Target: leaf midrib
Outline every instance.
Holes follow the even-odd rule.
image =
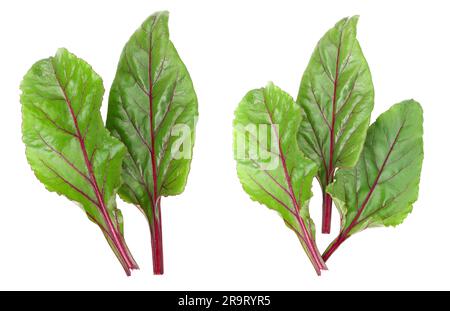
[[[339,78],[340,57],[341,47],[342,42],[343,28],[340,32],[339,43],[338,42],[335,70],[335,75],[333,83],[333,87],[332,110],[332,116],[330,134],[330,140],[329,157],[328,170],[326,174],[326,185],[333,179],[334,165],[334,154],[335,134],[336,112],[337,90]]]
[[[156,23],[157,17],[154,15],[150,31],[148,34],[149,43],[148,54],[148,68],[147,68],[149,88],[147,93],[149,104],[149,120],[150,142],[151,149],[150,151],[152,171],[153,190],[153,194],[151,197],[153,198],[151,206],[153,217],[154,227],[154,231],[157,226],[157,217],[159,217],[156,212],[156,205],[159,199],[157,182],[158,180],[158,175],[156,162],[155,145],[154,113],[153,112],[154,105],[153,100],[153,88],[152,65],[152,40],[154,27]]]

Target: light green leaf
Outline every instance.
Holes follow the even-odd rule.
[[[90,65],[64,49],[59,49],[55,56],[36,62],[25,76],[21,85],[22,93],[21,97],[23,117],[23,140],[26,146],[27,159],[37,177],[49,191],[56,192],[80,204],[92,221],[99,225],[108,241],[124,267],[127,274],[137,266],[127,248],[122,235],[120,211],[116,207],[115,196],[121,182],[120,175],[125,148],[117,139],[113,138],[105,128],[101,117],[100,110],[104,90],[101,78],[93,71]]]
[[[298,237],[318,274],[326,267],[317,249],[314,239],[314,224],[309,215],[308,204],[312,194],[311,190],[312,180],[317,171],[317,167],[314,162],[304,157],[299,149],[296,137],[301,119],[300,108],[289,95],[271,83],[265,88],[252,90],[243,98],[235,112],[234,127],[234,149],[238,175],[244,189],[252,199],[278,212],[284,220],[287,226],[293,230]]]
[[[336,174],[336,181],[327,188],[341,213],[341,232],[339,236],[332,244],[340,243],[352,235],[369,227],[384,226],[395,226],[401,223],[412,210],[412,204],[417,200],[423,156],[423,116],[420,104],[411,99],[395,105],[381,115],[369,128],[366,141],[359,160],[355,167],[351,169],[339,169]]]
[[[149,220],[152,239],[154,262],[154,272],[158,274],[162,273],[162,248],[160,204],[160,197],[181,194],[185,187],[190,167],[197,114],[197,99],[190,76],[169,37],[168,12],[158,12],[149,17],[133,35],[124,47],[110,94],[107,124],[108,129],[126,145],[128,151],[123,164],[123,185],[119,191],[120,196],[125,200],[138,206]]]

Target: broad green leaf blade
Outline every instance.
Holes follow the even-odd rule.
[[[351,169],[340,169],[336,174],[336,181],[327,188],[341,213],[341,233],[338,239],[344,240],[350,236],[369,227],[384,226],[395,226],[401,223],[412,210],[412,204],[417,200],[423,156],[423,114],[420,104],[411,99],[395,105],[381,115],[369,128],[366,141],[359,160],[355,167]]]
[[[25,76],[21,85],[22,93],[21,97],[23,117],[23,140],[26,146],[27,158],[36,176],[48,189],[80,204],[90,219],[99,226],[129,275],[130,269],[138,268],[127,248],[122,235],[120,211],[116,207],[115,197],[121,182],[120,175],[125,148],[119,141],[111,136],[104,126],[100,112],[100,108],[104,91],[102,80],[92,69],[90,65],[64,49],[59,49],[55,56],[36,62]]]
[[[324,193],[324,216],[322,229],[324,233],[329,233],[331,217],[331,199],[326,197],[325,192],[326,186],[333,181],[335,169],[342,167],[353,167],[357,161],[364,142],[374,102],[374,94],[373,85],[369,68],[356,37],[356,28],[359,17],[355,16],[351,18],[344,18],[325,34],[318,43],[303,76],[296,102],[302,107],[303,117],[298,137],[302,151],[319,165],[318,178]]]
[[[190,167],[195,131],[195,124],[198,114],[197,99],[190,76],[169,37],[168,12],[159,12],[150,16],[132,36],[125,46],[121,55],[116,75],[110,92],[107,125],[108,129],[126,145],[128,151],[123,164],[123,185],[119,191],[120,196],[125,200],[136,205],[142,210],[149,220],[153,245],[154,265],[160,263],[161,267],[154,267],[156,273],[162,273],[160,197],[181,194],[185,187]]]
[[[237,172],[242,186],[252,199],[278,212],[284,220],[287,226],[293,230],[298,237],[318,274],[326,267],[317,249],[314,239],[314,224],[309,215],[308,204],[312,194],[311,190],[312,180],[317,170],[316,164],[303,156],[298,147],[296,136],[301,119],[300,108],[289,95],[271,83],[265,88],[252,90],[243,98],[235,112],[234,127],[234,150],[237,163]]]
[[[365,139],[374,102],[374,94],[373,85],[369,68],[356,37],[356,29],[358,16],[346,18],[337,23],[335,27],[330,29],[318,43],[303,76],[297,100],[304,113],[299,134],[300,146],[305,155],[314,160],[319,166],[319,175],[321,184],[326,185],[333,180],[327,178],[329,174],[339,167],[351,167],[356,164]]]

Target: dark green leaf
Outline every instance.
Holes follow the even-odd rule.
[[[395,226],[401,223],[412,210],[412,204],[417,200],[423,156],[423,118],[420,104],[412,100],[408,100],[395,105],[379,117],[369,128],[365,144],[358,162],[353,169],[339,169],[336,174],[336,181],[328,187],[328,191],[331,195],[341,214],[341,232],[339,236],[330,246],[325,255],[326,260],[336,247],[350,236],[369,227],[384,226]]]
[[[123,164],[123,185],[119,191],[120,196],[125,200],[136,205],[142,210],[149,220],[152,237],[154,272],[158,274],[163,273],[160,203],[160,197],[181,194],[185,187],[190,167],[195,131],[195,124],[198,113],[197,106],[197,98],[188,72],[169,37],[168,12],[159,12],[150,16],[132,36],[124,47],[110,94],[107,124],[108,129],[126,145],[128,151]]]
[[[374,101],[374,91],[370,71],[359,44],[356,38],[356,29],[358,17],[354,16],[340,21],[321,38],[316,47],[302,79],[297,100],[301,107],[304,115],[298,137],[300,146],[305,155],[319,164],[318,178],[324,192],[327,185],[333,181],[335,169],[341,167],[353,167],[357,161],[364,142]],[[330,232],[328,227],[324,232]]]

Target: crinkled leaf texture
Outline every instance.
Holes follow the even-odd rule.
[[[354,16],[340,21],[322,37],[316,47],[303,76],[297,100],[301,107],[304,115],[299,132],[299,140],[302,151],[319,165],[319,179],[322,185],[326,185],[333,180],[326,179],[329,172],[339,167],[351,167],[356,164],[365,139],[374,102],[374,90],[369,68],[356,37],[356,29],[358,17]]]
[[[322,230],[325,234],[330,232],[331,214],[331,199],[325,192],[326,186],[333,181],[336,168],[343,167],[352,167],[356,164],[364,142],[374,102],[374,90],[369,68],[356,37],[356,28],[359,17],[355,16],[351,18],[344,18],[325,34],[318,43],[303,76],[297,99],[302,108],[303,117],[298,137],[301,150],[319,165],[318,179],[322,188],[324,200]]]
[[[341,234],[330,246],[338,244],[352,235],[369,227],[384,226],[395,226],[401,223],[412,210],[412,204],[417,200],[423,156],[423,114],[420,104],[412,100],[407,100],[393,106],[379,117],[369,128],[366,141],[359,160],[355,167],[351,169],[340,169],[336,174],[336,181],[328,187],[328,191],[331,195],[341,214]]]
[[[250,91],[242,100],[235,112],[234,127],[234,144],[235,158],[237,162],[237,172],[242,186],[252,199],[278,212],[284,220],[287,226],[296,233],[318,274],[326,267],[317,249],[314,239],[314,224],[309,215],[308,204],[312,194],[311,190],[312,180],[316,173],[317,167],[315,163],[303,156],[299,149],[296,138],[301,118],[300,108],[289,95],[269,82],[267,87]]]
[[[128,274],[130,270],[137,267],[126,246],[123,237],[122,216],[116,206],[116,193],[121,183],[121,166],[125,150],[123,144],[111,136],[104,126],[100,112],[101,103],[104,90],[101,78],[93,70],[90,65],[64,49],[59,49],[54,57],[47,58],[35,63],[25,76],[21,85],[22,93],[21,97],[23,117],[23,140],[26,146],[26,156],[36,176],[48,189],[80,204],[90,219],[99,226]]]
[[[198,114],[197,99],[190,76],[169,37],[168,22],[168,12],[158,12],[149,17],[132,36],[125,46],[121,55],[116,75],[110,92],[107,125],[108,129],[126,145],[128,152],[125,157],[123,165],[123,185],[119,191],[120,196],[126,201],[134,204],[140,208],[149,220],[153,244],[153,262],[160,262],[161,267],[154,267],[156,273],[162,273],[162,249],[159,251],[161,236],[160,197],[181,194],[185,187],[190,168],[195,131],[195,125]]]

